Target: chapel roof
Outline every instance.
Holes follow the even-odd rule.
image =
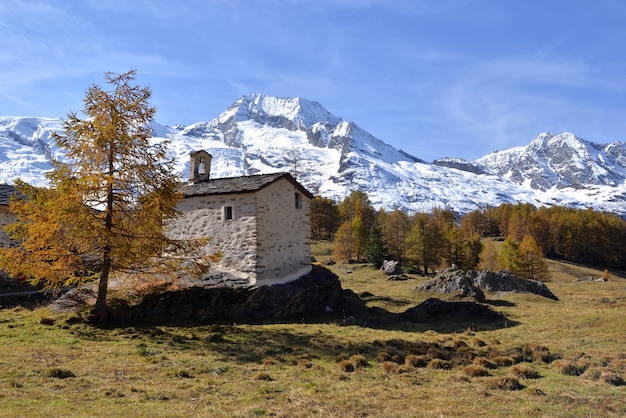
[[[255,192],[283,178],[293,184],[301,193],[309,198],[314,197],[307,189],[298,182],[288,173],[274,173],[270,174],[264,174],[224,178],[216,178],[201,182],[185,185],[180,189],[184,197],[201,196],[226,194],[245,193]]]

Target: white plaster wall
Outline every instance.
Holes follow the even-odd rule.
[[[257,237],[256,216],[256,199],[253,193],[247,194],[235,194],[189,197],[180,202],[177,209],[182,212],[182,216],[169,226],[169,235],[176,239],[209,237],[209,242],[204,250],[207,254],[211,254],[218,250],[223,253],[222,259],[216,264],[221,268],[241,273],[248,278],[250,284],[254,284],[256,280],[257,255],[256,248]],[[231,206],[233,210],[233,220],[223,220],[223,210],[224,206]]]
[[[287,179],[280,179],[258,191],[258,244],[257,285],[267,285],[286,282],[297,279],[311,271],[309,200],[302,193],[300,199],[301,207],[296,209],[295,200],[296,189]]]

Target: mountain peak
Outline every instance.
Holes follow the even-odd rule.
[[[330,113],[319,103],[311,101],[298,97],[285,97],[281,98],[257,93],[241,97],[237,100],[224,112],[218,118],[219,122],[224,123],[233,117],[236,122],[252,120],[262,124],[277,125],[282,125],[293,130],[300,129],[309,129],[316,124],[321,123],[335,127],[342,119]]]
[[[557,135],[542,133],[525,146],[490,154],[477,160],[476,163],[487,172],[497,175],[519,184],[527,184],[534,189],[547,190],[554,187],[561,189],[568,187],[580,187],[584,185],[603,185],[614,186],[623,183],[626,173],[626,148],[623,143],[617,143],[606,145],[597,144],[580,138],[568,131]]]

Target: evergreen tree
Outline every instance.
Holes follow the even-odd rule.
[[[380,268],[385,260],[388,252],[383,239],[381,227],[376,219],[369,232],[369,236],[365,252],[365,260],[373,264],[376,268]]]
[[[0,250],[0,267],[10,274],[36,283],[43,282],[50,287],[76,284],[91,279],[98,279],[98,294],[94,312],[99,320],[105,320],[107,313],[107,293],[110,276],[115,273],[126,274],[202,274],[208,267],[208,260],[198,255],[204,242],[197,240],[175,240],[168,238],[163,225],[177,216],[176,206],[181,197],[177,191],[179,179],[175,175],[174,161],[169,157],[167,140],[152,142],[150,125],[156,109],[149,105],[150,88],[133,85],[135,70],[121,75],[106,73],[107,83],[113,86],[113,91],[106,91],[95,84],[88,88],[84,102],[83,119],[74,111],[64,122],[65,135],[55,135],[58,146],[66,150],[67,163],[55,162],[53,171],[47,175],[51,189],[38,189],[19,181],[16,187],[25,199],[13,199],[10,209],[18,216],[18,222],[9,229],[10,235],[21,242],[20,247]]]

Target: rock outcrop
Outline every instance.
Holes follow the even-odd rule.
[[[320,266],[313,266],[312,272],[305,276],[289,283],[251,288],[247,287],[189,285],[175,290],[156,291],[145,295],[137,302],[130,302],[125,299],[111,300],[111,320],[122,323],[148,323],[153,324],[191,322],[209,322],[225,320],[251,321],[289,317],[315,312],[323,312],[336,305],[344,292],[338,277],[328,270]],[[51,307],[64,307],[66,312],[69,305],[78,307],[93,304],[94,293],[90,291],[71,291],[51,305]]]
[[[456,268],[451,268],[441,272],[433,279],[419,285],[417,289],[421,290],[456,296],[460,298],[472,298],[480,302],[485,301],[485,296],[483,291],[494,292],[505,292],[528,293],[536,294],[554,300],[559,300],[548,288],[544,283],[539,281],[526,279],[516,276],[505,270],[498,272],[493,272],[485,270],[478,272],[470,270],[466,271]]]
[[[510,272],[506,270],[495,272],[484,270],[479,272],[469,271],[466,273],[472,277],[472,281],[475,286],[489,292],[507,292],[530,293],[542,296],[554,300],[559,300],[543,282],[534,280],[525,279],[514,275]]]
[[[385,260],[382,265],[380,269],[382,271],[386,274],[390,276],[400,275],[404,273],[403,272],[401,265],[398,261],[389,260]]]
[[[485,296],[482,290],[473,284],[471,278],[466,275],[462,269],[451,268],[441,272],[433,279],[419,285],[417,289],[431,292],[435,292],[454,296],[460,298],[472,298],[480,302],[485,301]]]

